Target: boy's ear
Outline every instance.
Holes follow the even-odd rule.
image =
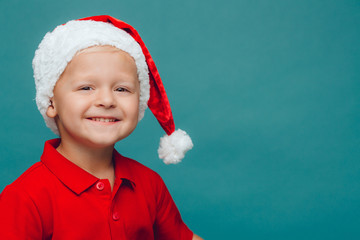
[[[46,112],[46,115],[50,118],[55,118],[57,116],[57,112],[54,104],[53,98],[51,98],[50,101],[50,106],[49,104],[48,108]]]

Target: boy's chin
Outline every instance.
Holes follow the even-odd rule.
[[[114,147],[115,143],[120,140],[114,139],[115,140],[106,139],[102,140],[100,139],[95,140],[97,141],[91,140],[84,142],[84,146],[85,145],[91,148],[96,149],[102,149],[112,147]]]
[[[94,149],[103,149],[111,147],[113,148],[117,142],[118,142],[124,139],[130,135],[130,134],[125,135],[127,136],[109,137],[100,137],[91,139],[87,139],[82,143],[85,145]]]
[[[62,141],[66,141],[70,144],[73,145],[77,145],[82,148],[101,149],[112,148],[114,147],[116,143],[129,136],[132,132],[132,131],[125,132],[119,133],[111,132],[113,133],[103,132],[102,133],[96,132],[92,132],[90,131],[86,134],[71,134],[73,135],[68,134],[62,135],[60,134]]]

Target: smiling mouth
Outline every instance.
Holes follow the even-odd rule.
[[[101,118],[95,117],[93,118],[87,118],[90,120],[100,122],[115,122],[119,121],[118,119],[114,118]]]

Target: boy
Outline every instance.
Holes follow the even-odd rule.
[[[177,163],[183,158],[186,151],[192,148],[191,140],[184,131],[175,129],[168,100],[155,65],[148,51],[137,32],[130,25],[109,16],[96,16],[69,22],[56,28],[53,32],[46,34],[35,54],[33,62],[37,105],[47,124],[61,138],[47,141],[40,161],[32,166],[13,183],[5,188],[0,197],[0,239],[170,239],[202,239],[191,232],[183,222],[178,210],[161,178],[158,174],[137,162],[121,155],[114,149],[115,143],[127,137],[133,131],[148,105],[168,135],[162,138],[158,152],[165,163]]]

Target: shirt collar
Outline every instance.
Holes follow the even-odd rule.
[[[67,159],[56,150],[57,147],[60,143],[61,139],[53,139],[45,142],[44,150],[42,155],[41,160],[44,164],[61,182],[78,195],[79,195],[83,192],[89,188],[100,179],[87,172]],[[128,164],[125,157],[121,155],[114,149],[113,157],[114,161],[116,181],[125,180],[129,180],[133,188],[135,187],[135,183],[132,175],[129,169]]]

